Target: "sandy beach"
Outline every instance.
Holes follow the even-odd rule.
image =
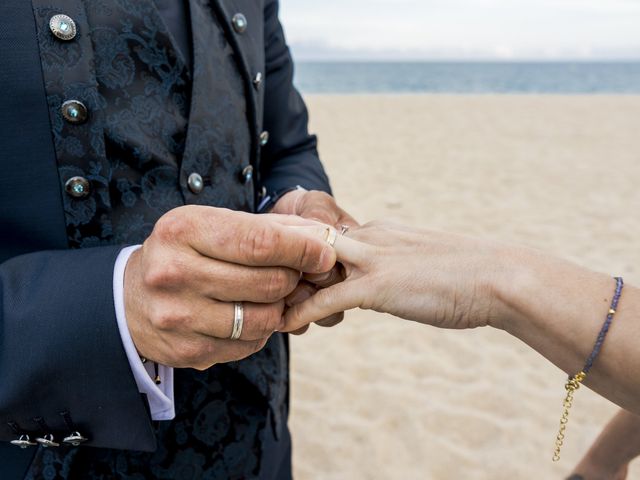
[[[309,96],[312,130],[320,136],[320,149],[339,201],[361,221],[391,217],[405,224],[466,233],[531,245],[601,271],[623,275],[628,282],[640,285],[640,96],[424,96]],[[532,350],[502,332],[485,329],[464,332],[441,331],[374,313],[350,312],[342,326],[328,330],[315,327],[305,336],[292,339],[292,429],[294,437],[294,466],[297,479],[403,479],[563,479],[617,407],[585,388],[576,397],[561,463],[551,463],[553,440],[558,426],[565,375]],[[640,460],[633,467],[629,479],[640,479]]]

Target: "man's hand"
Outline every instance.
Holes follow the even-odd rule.
[[[133,253],[128,262],[125,274],[125,304],[127,321],[132,338],[140,355],[153,361],[177,368],[193,368],[204,370],[215,364],[239,360],[260,350],[274,331],[282,325],[285,297],[292,293],[300,279],[300,272],[320,273],[330,271],[335,264],[335,252],[323,239],[325,232],[323,226],[317,226],[318,234],[314,237],[289,225],[308,225],[313,222],[276,215],[255,215],[210,207],[186,206],[174,210],[162,216],[141,249]],[[229,340],[233,328],[234,302],[244,302],[244,326],[240,340]]]
[[[326,193],[318,191],[295,190],[286,194],[277,202],[272,211],[277,214],[294,215],[307,219],[314,220],[333,226],[340,230],[343,224],[350,227],[358,226],[358,222],[346,212],[338,206],[334,198]],[[331,271],[319,274],[307,274],[296,289],[286,300],[288,307],[301,303],[317,292],[318,288],[325,288],[333,285],[343,280],[344,276],[341,266],[337,264]],[[324,327],[332,327],[340,323],[344,317],[344,311],[315,323]],[[307,326],[293,333],[301,334],[309,330]]]

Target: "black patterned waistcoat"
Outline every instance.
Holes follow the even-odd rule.
[[[255,181],[240,174],[258,161],[256,139],[255,105],[248,105],[246,89],[219,6],[214,8],[205,0],[190,0],[193,41],[193,67],[182,57],[152,0],[59,0],[55,2],[33,0],[46,90],[59,173],[63,191],[74,176],[88,179],[91,195],[84,197],[64,196],[68,240],[71,248],[140,243],[150,234],[156,221],[170,209],[187,204],[200,204],[253,212],[255,206]],[[252,478],[260,471],[262,437],[268,433],[279,437],[286,428],[287,356],[284,338],[276,334],[261,352],[244,361],[215,367],[205,372],[175,370],[176,420],[157,425],[158,451],[152,454],[89,448],[73,449],[39,449],[29,473],[29,478]],[[49,32],[49,19],[59,12],[73,17],[79,30],[73,42],[59,42]],[[69,100],[81,101],[88,111],[84,123],[72,123],[64,119],[60,105]],[[198,194],[189,189],[188,177],[195,172],[203,178],[204,188]]]

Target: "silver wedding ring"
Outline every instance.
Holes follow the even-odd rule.
[[[332,248],[335,244],[337,239],[338,234],[336,230],[335,229],[331,227],[327,227],[326,232],[325,240]]]
[[[242,302],[236,302],[234,305],[234,319],[232,332],[230,338],[232,340],[238,340],[242,333],[244,318],[244,308]]]
[[[341,227],[340,235],[343,236],[349,231],[350,227],[349,225],[344,225],[344,223]]]

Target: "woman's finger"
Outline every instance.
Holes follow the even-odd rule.
[[[305,226],[295,225],[290,225],[289,228],[293,229],[300,233],[316,238],[321,236],[333,244],[333,247],[336,251],[339,261],[347,262],[354,265],[360,265],[370,256],[372,247],[365,243],[352,239],[345,235],[342,235],[334,231],[332,232],[330,227],[317,223],[318,224]]]
[[[310,323],[325,319],[339,313],[356,307],[361,304],[359,296],[361,291],[358,282],[351,282],[347,281],[319,291],[307,300],[290,308],[285,315],[285,327],[280,331],[289,332],[298,330]]]
[[[353,239],[345,235],[338,235],[334,245],[338,257],[338,261],[347,262],[353,265],[362,265],[372,254],[372,247],[365,243]]]

